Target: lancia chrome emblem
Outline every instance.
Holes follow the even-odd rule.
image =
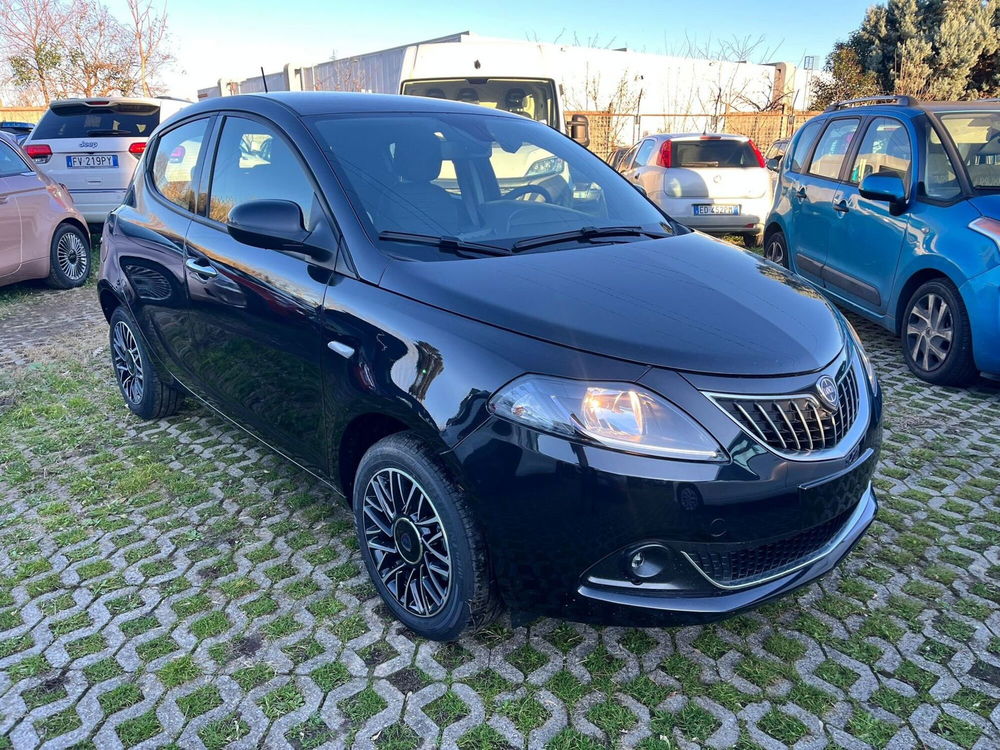
[[[816,390],[823,404],[831,410],[835,411],[839,408],[840,402],[838,390],[835,382],[831,376],[825,375],[818,380]]]

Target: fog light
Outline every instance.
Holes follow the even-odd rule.
[[[671,565],[671,551],[660,544],[649,544],[633,549],[626,554],[627,567],[626,574],[635,582],[655,578],[663,574]]]

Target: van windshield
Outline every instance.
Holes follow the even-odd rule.
[[[557,128],[554,85],[553,81],[509,78],[457,78],[411,81],[403,82],[401,90],[402,94],[460,101],[512,112]]]
[[[132,137],[148,137],[159,123],[160,111],[159,106],[139,103],[122,103],[108,106],[92,106],[84,104],[56,105],[50,108],[44,115],[34,131],[33,138],[37,140],[48,139],[113,136]]]
[[[1000,189],[1000,110],[988,110],[971,112],[941,112],[937,115],[951,137],[964,163],[972,186],[978,189]]]
[[[598,157],[552,129],[524,119],[484,114],[434,112],[336,115],[316,118],[311,123],[358,213],[385,250],[415,258],[436,259],[427,248],[406,247],[398,241],[386,244],[384,235],[404,233],[511,249],[517,241],[560,233],[628,227],[661,234],[675,233],[675,227],[662,213]]]

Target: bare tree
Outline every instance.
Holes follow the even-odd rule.
[[[137,69],[136,76],[139,88],[145,96],[151,96],[159,90],[159,75],[163,69],[172,64],[176,60],[168,48],[166,1],[160,9],[154,8],[152,0],[127,0],[134,43],[134,52]]]
[[[124,25],[98,0],[74,0],[71,7],[74,23],[70,23],[64,33],[65,64],[60,69],[64,90],[89,97],[94,96],[127,95],[135,91],[137,82],[134,73],[134,60],[130,37]]]
[[[60,0],[0,0],[0,54],[7,69],[3,77],[15,90],[26,91],[31,99],[39,103],[44,103],[63,92],[56,81],[58,69],[63,62],[62,30],[68,25],[67,8]]]

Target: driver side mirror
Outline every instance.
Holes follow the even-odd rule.
[[[902,179],[896,175],[873,173],[864,177],[859,186],[859,193],[862,197],[870,200],[888,202],[892,211],[901,211],[905,205],[906,195],[906,189]]]
[[[778,172],[780,167],[781,157],[772,157],[766,160],[766,164],[765,165],[767,169],[773,172]]]
[[[227,224],[228,233],[239,242],[256,247],[286,251],[309,252],[305,243],[310,233],[304,227],[302,210],[298,204],[284,200],[254,200],[237,205],[230,212]]]
[[[573,114],[568,122],[568,134],[572,140],[585,147],[589,147],[590,143],[589,128],[589,120],[586,115],[578,114]]]

